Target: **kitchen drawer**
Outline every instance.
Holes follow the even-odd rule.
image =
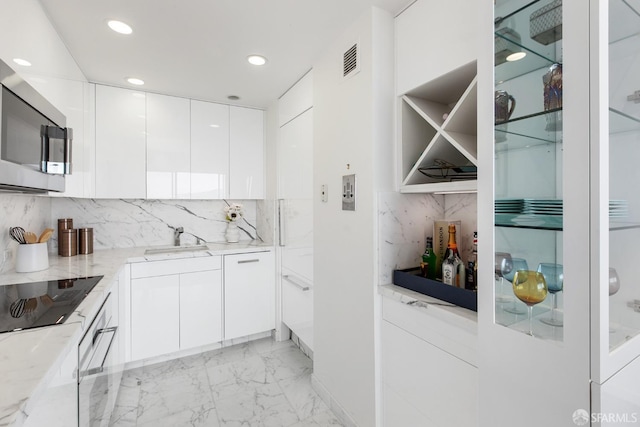
[[[426,313],[424,309],[404,304],[389,298],[383,297],[383,319],[427,342],[474,366],[477,366],[478,353],[477,346],[478,342],[477,331],[477,323],[461,316],[447,311],[434,309],[432,314]]]
[[[208,257],[188,258],[169,260],[150,261],[131,264],[131,279],[160,276],[202,271],[217,270],[222,268],[222,256],[206,256]]]

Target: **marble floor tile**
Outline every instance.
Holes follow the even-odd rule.
[[[309,376],[312,372],[312,361],[296,347],[291,347],[273,351],[262,355],[267,369],[277,381],[291,378],[299,376]]]
[[[264,385],[275,383],[275,380],[268,370],[262,357],[257,356],[250,357],[220,365],[207,368],[207,372],[212,389],[213,396],[216,400],[252,390]]]
[[[329,408],[320,397],[312,388],[310,376],[298,376],[277,382],[290,403],[294,409],[298,417],[302,420],[306,419],[314,415],[317,415],[331,410]]]
[[[221,426],[228,427],[252,426],[269,427],[285,427],[296,423],[300,420],[277,384],[266,384],[255,389],[253,393],[243,393],[224,399],[217,400],[218,414],[220,420]]]
[[[341,425],[327,406],[311,387],[312,361],[290,341],[276,342],[269,337],[199,354],[124,371],[116,403],[109,425],[115,427],[225,427],[229,426],[256,427],[335,427]]]

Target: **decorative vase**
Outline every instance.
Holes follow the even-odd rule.
[[[228,222],[228,224],[225,235],[226,240],[230,243],[235,243],[239,241],[240,234],[239,233],[239,229],[236,223],[234,222]]]

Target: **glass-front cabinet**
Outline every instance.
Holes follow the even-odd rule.
[[[478,63],[478,203],[480,235],[490,236],[480,241],[479,317],[480,357],[480,425],[503,426],[576,425],[611,426],[627,423],[640,426],[640,283],[637,272],[640,259],[640,31],[640,0],[483,0],[481,31],[483,35]]]

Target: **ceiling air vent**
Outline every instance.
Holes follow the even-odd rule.
[[[359,71],[358,54],[358,47],[357,43],[356,43],[346,51],[343,55],[343,77],[346,77]]]

